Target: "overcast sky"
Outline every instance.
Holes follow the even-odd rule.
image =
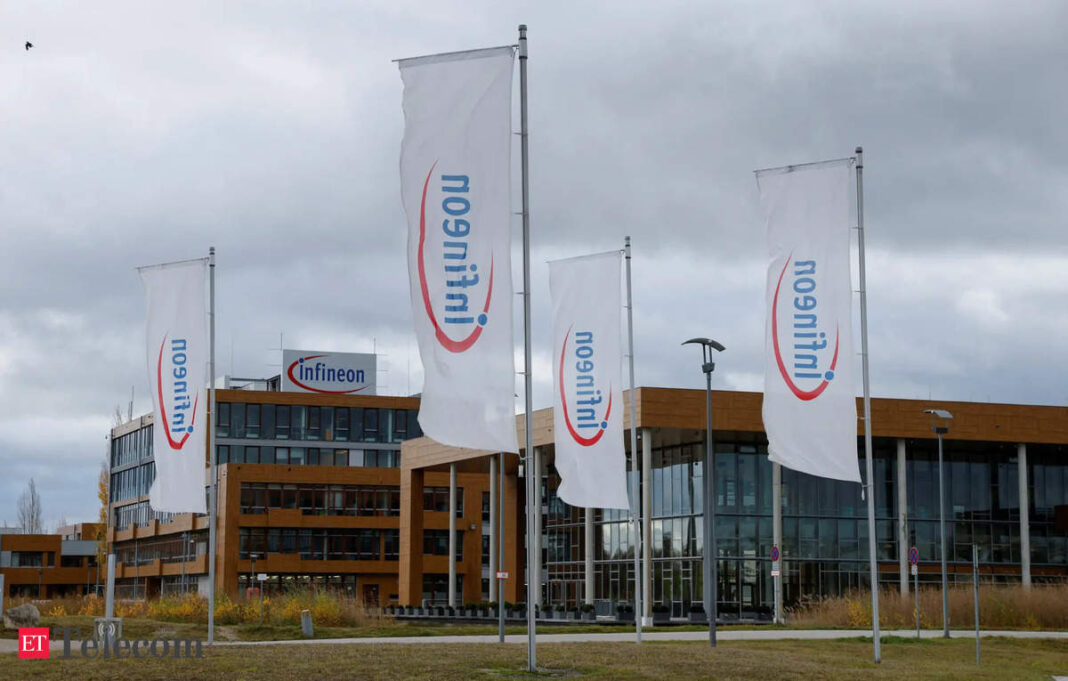
[[[718,388],[757,390],[762,382],[764,239],[752,169],[849,155],[864,145],[872,392],[878,396],[1068,405],[1068,137],[1064,123],[1068,100],[1068,4],[1061,2],[622,2],[384,2],[55,2],[7,3],[0,31],[0,520],[15,521],[15,499],[32,476],[42,495],[46,524],[96,518],[95,481],[115,406],[125,409],[133,388],[135,415],[148,411],[143,296],[135,266],[200,256],[217,246],[218,372],[259,377],[279,372],[280,347],[381,353],[380,393],[419,392],[423,377],[411,327],[398,173],[401,84],[393,58],[512,43],[520,21],[529,24],[535,407],[550,403],[550,326],[546,259],[621,247],[624,234],[633,236],[637,373],[640,385],[701,387],[699,356],[680,340],[711,335],[727,346],[713,379]]]

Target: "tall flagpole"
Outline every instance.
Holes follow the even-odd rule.
[[[525,451],[527,550],[527,615],[528,637],[528,672],[536,673],[536,637],[535,596],[540,589],[532,580],[535,573],[535,562],[541,558],[535,555],[535,509],[533,505],[535,496],[534,459],[532,429],[532,375],[530,280],[530,244],[528,124],[527,101],[527,49],[526,24],[519,24],[520,115],[522,209],[524,350],[525,411]]]
[[[856,158],[857,212],[859,264],[859,289],[860,299],[863,393],[864,430],[868,527],[868,543],[872,606],[873,646],[875,663],[881,663],[881,648],[879,618],[879,592],[876,550],[875,508],[874,497],[872,439],[870,397],[867,320],[866,283],[863,207],[863,151],[861,146],[855,148]]]
[[[636,642],[640,644],[642,639],[641,600],[640,541],[640,521],[639,474],[637,442],[636,395],[634,367],[633,312],[631,268],[631,243],[630,236],[625,236],[625,244],[628,344],[630,396],[629,402],[631,467],[633,475],[631,486],[631,509],[633,525],[634,575],[634,605],[636,636]]]
[[[209,504],[209,545],[208,568],[209,575],[208,596],[208,644],[214,644],[214,620],[216,577],[217,515],[216,511],[217,501],[217,478],[215,437],[216,427],[216,391],[214,386],[215,374],[215,248],[210,246],[209,253],[209,386],[211,396],[209,404],[209,467],[210,481]]]

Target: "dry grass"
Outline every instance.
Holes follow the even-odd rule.
[[[973,680],[1048,681],[1051,674],[1068,672],[1068,643],[1052,641],[995,639],[984,641],[983,667],[976,669],[972,641],[924,641],[888,640],[883,648],[883,664],[871,663],[871,642],[859,639],[842,641],[723,642],[716,650],[699,643],[662,643],[637,646],[632,643],[540,644],[538,650],[539,667],[546,669],[538,678],[626,679],[683,679],[782,680],[817,679],[835,681],[858,679],[877,681]],[[526,645],[461,644],[460,645],[356,645],[272,646],[212,649],[201,659],[109,660],[57,659],[21,662],[12,655],[0,656],[0,679],[151,681],[156,679],[265,681],[280,678],[288,681],[358,679],[392,681],[423,678],[438,681],[526,678]]]
[[[315,624],[330,627],[380,627],[390,624],[393,620],[382,615],[378,608],[368,608],[359,600],[330,592],[308,590],[263,597],[263,622],[272,625],[289,625],[300,624],[302,610],[310,610]],[[116,601],[115,616],[127,619],[147,619],[170,622],[207,623],[207,600],[194,593],[145,601]],[[42,603],[28,599],[11,599],[11,607],[26,602],[35,602],[44,617],[59,618],[76,615],[91,616],[104,616],[104,601],[94,595],[56,599]],[[244,624],[258,624],[259,618],[259,600],[232,601],[225,594],[216,598],[215,621],[221,625]]]
[[[1028,591],[1019,586],[980,585],[980,625],[984,629],[1068,630],[1068,585],[1037,585]],[[804,603],[788,612],[787,620],[793,626],[811,628],[871,628],[871,608],[870,591],[857,591],[842,597],[825,598]],[[881,627],[909,628],[914,626],[915,606],[914,595],[902,596],[895,590],[882,590],[879,601]],[[972,586],[956,586],[949,589],[949,620],[952,627],[971,627],[975,625]],[[921,588],[919,603],[921,626],[925,628],[942,627],[942,597],[940,588]]]

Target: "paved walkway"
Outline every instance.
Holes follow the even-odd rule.
[[[217,645],[244,646],[269,645],[306,645],[310,644],[329,645],[352,644],[386,645],[391,644],[445,644],[466,643],[473,644],[498,643],[497,635],[472,635],[466,636],[383,637],[373,638],[305,639],[282,641],[259,641],[225,642]],[[720,630],[716,640],[723,641],[820,640],[846,639],[872,635],[871,630],[794,630],[769,628],[753,630]],[[538,641],[542,643],[600,642],[634,642],[635,632],[616,633],[538,634]],[[642,632],[643,641],[704,641],[709,637],[706,631],[665,631]],[[980,631],[982,637],[999,637],[1038,639],[1059,639],[1068,640],[1068,631],[1049,632],[1037,631],[992,631]],[[915,629],[905,630],[882,631],[882,636],[915,637]],[[505,643],[526,644],[527,634],[512,634],[505,637]],[[974,638],[974,631],[952,630],[951,638]],[[938,630],[923,630],[920,637],[927,639],[941,638],[942,632]]]

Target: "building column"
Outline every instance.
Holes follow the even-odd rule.
[[[456,598],[456,521],[457,499],[457,472],[455,463],[451,463],[450,467],[448,513],[449,517],[448,540],[448,606],[453,608],[457,607]]]
[[[652,529],[651,509],[652,505],[651,470],[653,431],[651,428],[642,428],[641,432],[642,440],[641,497],[642,536],[642,578],[643,590],[642,607],[644,611],[641,615],[644,621],[647,617],[651,625],[653,595],[652,586],[651,553]]]
[[[585,532],[585,543],[584,547],[585,559],[585,572],[584,603],[589,604],[593,604],[595,595],[594,590],[594,509],[588,507],[584,509]]]
[[[1027,445],[1022,443],[1017,445],[1019,502],[1021,569],[1022,584],[1025,589],[1031,589],[1031,558],[1029,524],[1028,466],[1027,465]]]
[[[534,494],[533,506],[535,515],[534,521],[534,535],[528,543],[534,554],[534,570],[531,581],[533,592],[533,603],[539,605],[543,602],[542,585],[542,561],[541,557],[542,517],[541,510],[542,502],[541,487],[543,460],[541,447],[535,447],[533,460]],[[544,602],[549,601],[546,596]]]
[[[497,568],[497,530],[498,490],[497,467],[498,455],[491,455],[489,459],[489,495],[490,499],[489,530],[489,586],[488,601],[496,601],[498,593],[496,576]]]
[[[900,438],[896,440],[897,452],[897,466],[896,485],[897,499],[899,578],[901,595],[909,595],[909,561],[908,557],[909,545],[909,540],[907,510],[907,463],[906,440]]]
[[[398,604],[416,607],[422,605],[423,569],[423,526],[424,516],[423,505],[424,471],[420,469],[402,469],[400,477],[401,511],[400,524],[400,554],[398,584]]]
[[[773,578],[774,590],[774,623],[784,623],[783,602],[783,581],[785,577],[782,534],[782,474],[781,465],[777,463],[772,463],[772,502],[773,524],[773,544],[779,548],[780,558],[777,565],[773,562],[772,567],[780,569],[780,577]]]

